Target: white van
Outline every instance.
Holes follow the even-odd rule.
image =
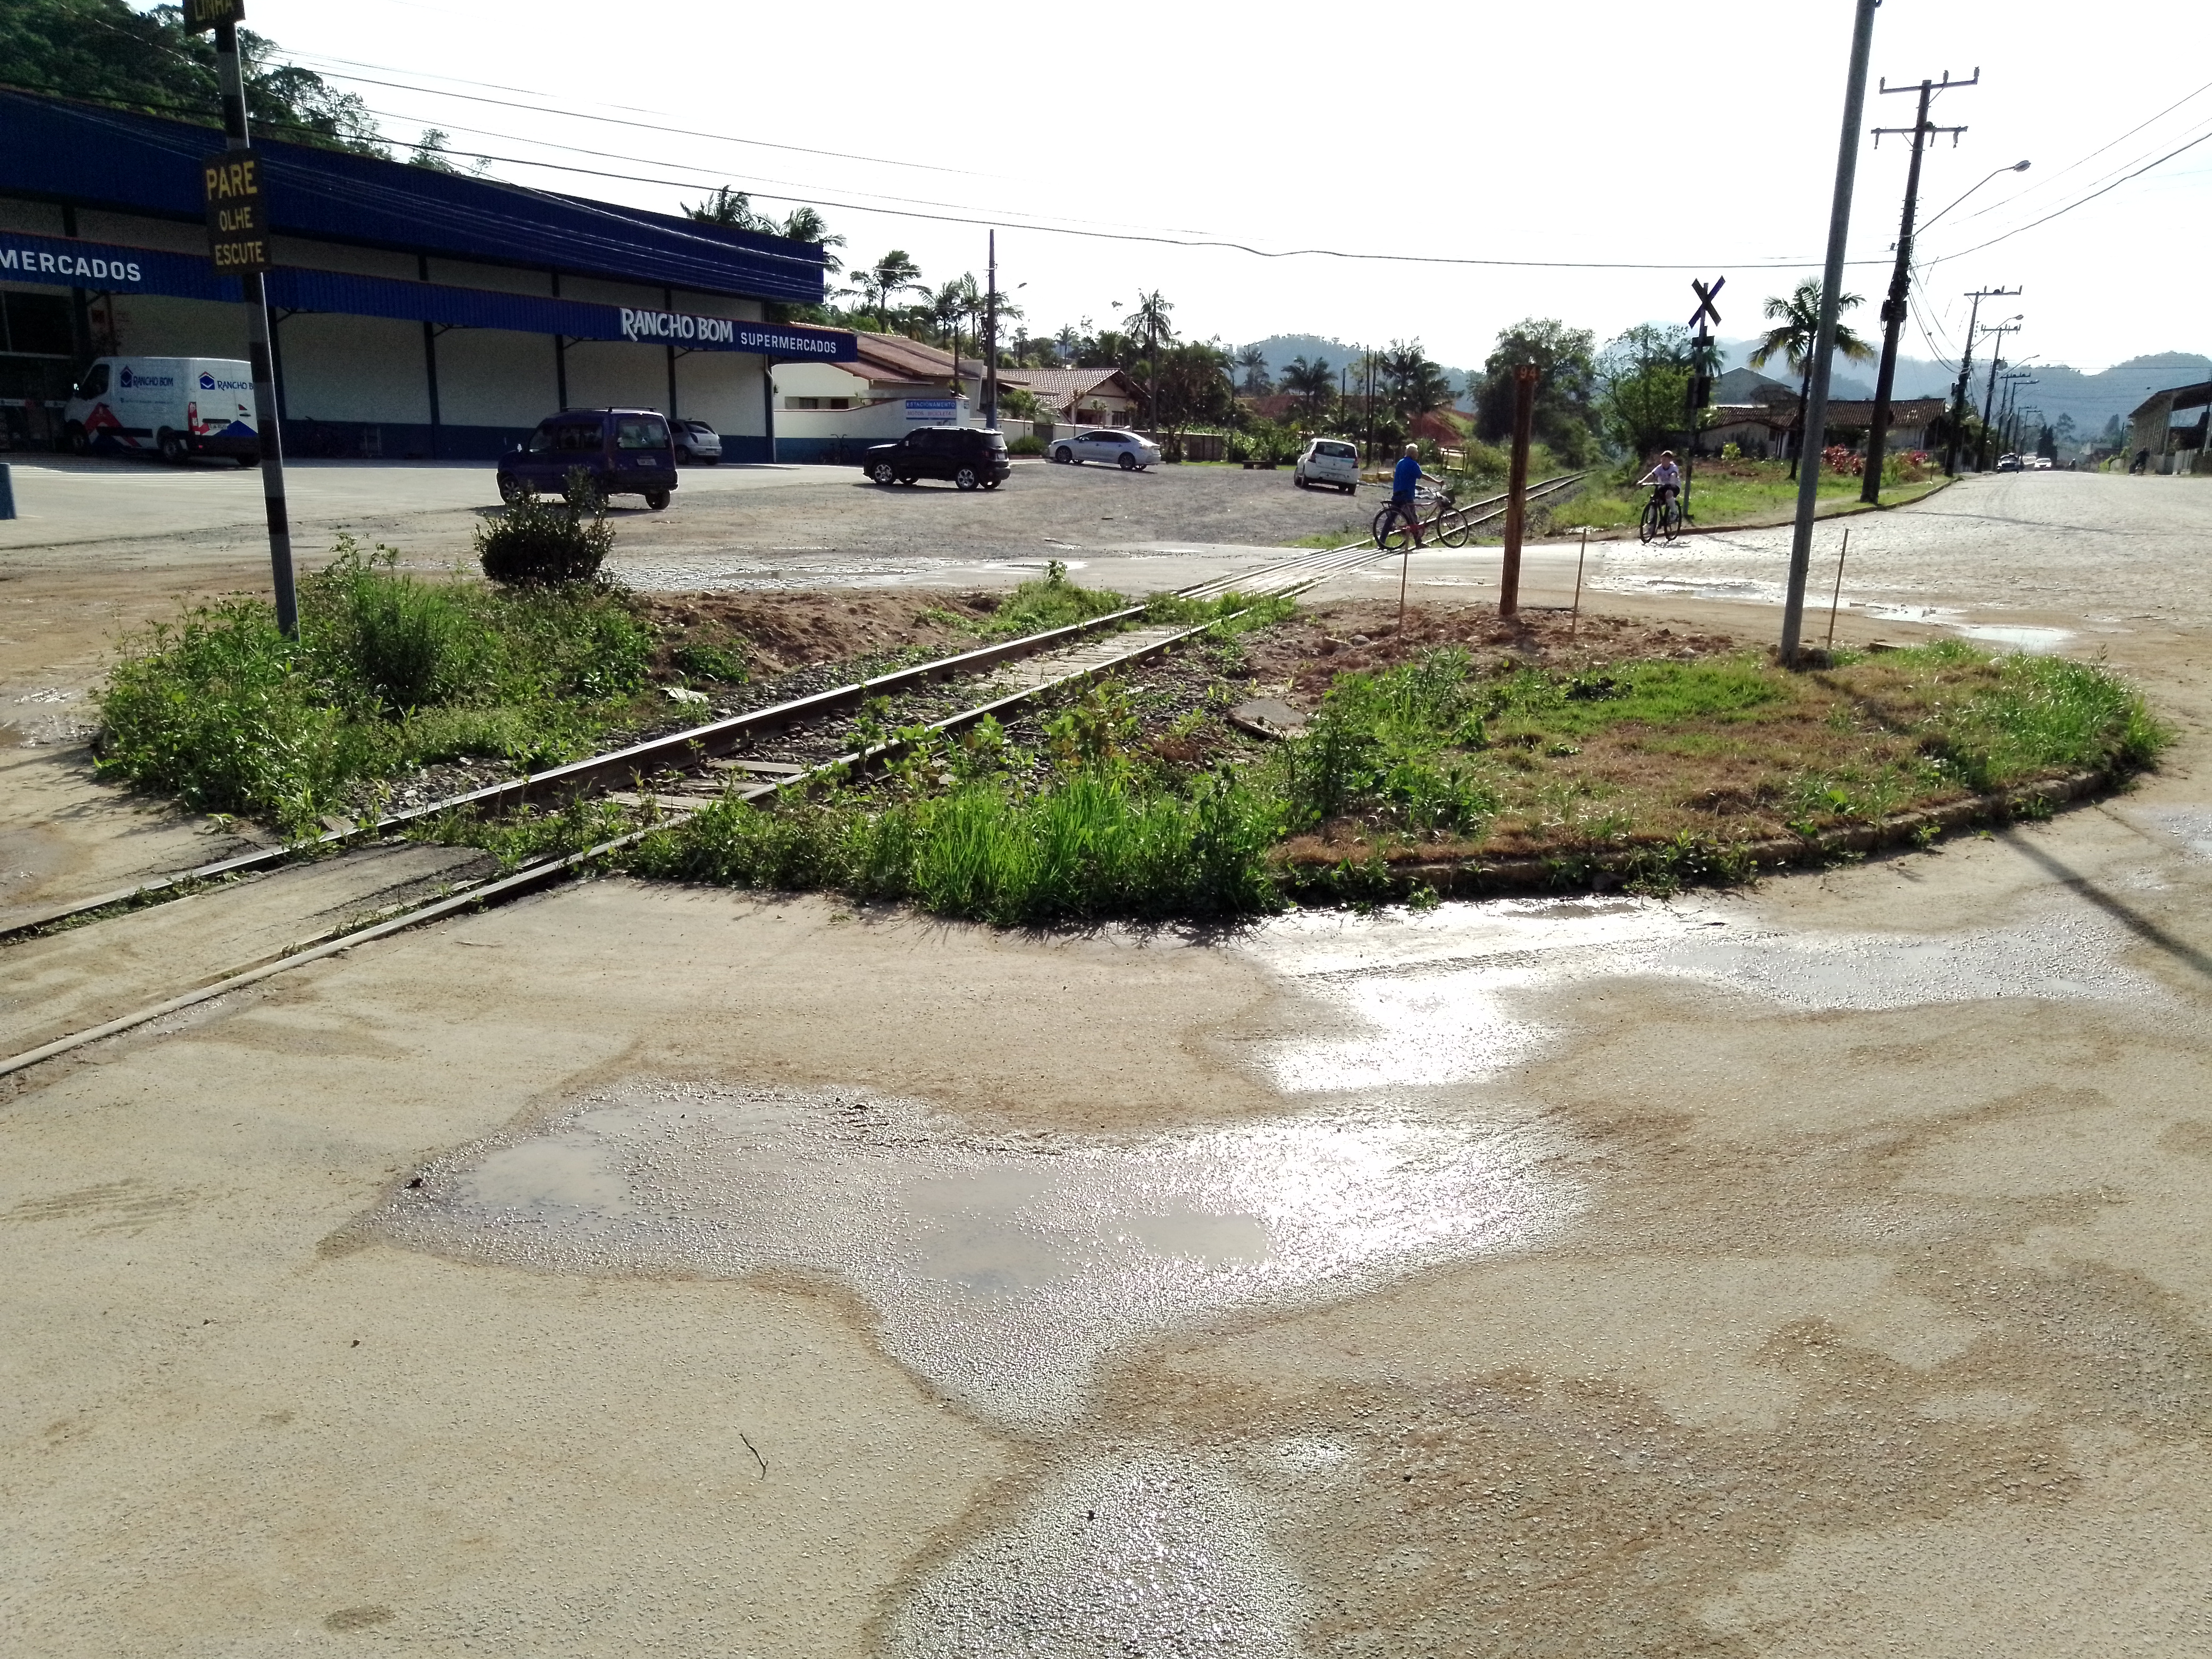
[[[230,456],[242,466],[258,464],[259,444],[250,366],[240,360],[173,357],[105,357],[95,360],[74,389],[64,413],[64,441],[79,455],[100,448],[155,453],[173,465],[196,455]]]

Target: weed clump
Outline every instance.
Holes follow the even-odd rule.
[[[597,580],[615,537],[605,520],[605,501],[586,474],[578,468],[569,473],[558,506],[529,492],[517,496],[499,520],[478,527],[474,538],[484,576],[496,583],[517,586],[557,586]]]
[[[267,602],[239,597],[190,611],[177,624],[158,624],[128,644],[100,694],[100,770],[172,795],[196,810],[252,815],[294,835],[307,835],[366,786],[432,762],[483,757],[527,767],[577,757],[626,720],[651,659],[652,636],[620,593],[584,584],[505,589],[428,582],[398,573],[391,549],[363,550],[347,536],[330,564],[301,583],[299,637],[284,637]]]

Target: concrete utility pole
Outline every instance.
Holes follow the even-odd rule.
[[[299,635],[299,599],[292,589],[292,523],[283,501],[283,434],[276,422],[276,374],[270,350],[270,309],[260,275],[268,261],[268,229],[256,222],[259,255],[239,270],[239,284],[246,294],[246,351],[254,371],[254,425],[261,451],[261,495],[270,524],[270,574],[276,591],[276,625],[289,635]],[[223,92],[223,147],[227,153],[252,153],[252,141],[246,131],[246,77],[239,68],[239,21],[246,14],[246,0],[185,0],[183,26],[198,34],[202,28],[215,28],[215,78]],[[252,212],[259,218],[258,167],[252,170]],[[216,258],[216,272],[222,272],[222,258]]]
[[[1981,441],[1978,447],[1978,471],[1987,471],[1993,463],[1995,453],[1989,448],[1990,422],[1992,419],[1997,377],[2004,364],[2001,356],[2002,335],[2020,331],[2021,323],[2015,319],[1992,327],[1984,332],[2000,336],[1999,348],[1993,351],[1983,412],[1984,430]]]
[[[1857,0],[1824,273],[1821,306],[1808,398],[1804,416],[1796,518],[1794,530],[1779,653],[1784,665],[1796,666],[1802,623],[1832,357],[1834,349],[1872,32],[1879,0]]]
[[[1912,146],[1892,282],[1881,313],[1885,331],[1868,442],[1861,500],[1878,505],[1901,327],[1907,313],[1915,216],[1926,137],[1940,131],[1952,134],[1955,147],[1966,127],[1936,128],[1928,119],[1933,94],[1953,87],[1973,86],[1978,83],[1978,67],[1970,80],[1953,82],[1947,69],[1940,83],[1925,78],[1917,84],[1917,115],[1911,133]],[[1913,86],[1888,88],[1884,79],[1878,89],[1882,95],[1914,91]],[[1877,148],[1881,137],[1906,130],[1875,128]]]
[[[2022,289],[1977,290],[1967,295],[1973,302],[1953,398],[1953,410],[1945,468],[1947,476],[1955,476],[1962,439],[1963,422],[1968,412],[1967,395],[1971,380],[1972,356],[1978,325],[1978,307],[1981,298],[2018,295]]]
[[[983,397],[986,428],[998,428],[998,382],[995,362],[996,329],[995,228],[988,232],[988,279],[983,345],[984,369]]]
[[[1525,510],[1525,496],[1532,434],[1534,396],[1540,373],[1534,362],[1526,362],[1515,369],[1515,410],[1504,544],[1499,616],[1508,619],[1516,616]]]

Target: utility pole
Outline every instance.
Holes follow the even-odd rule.
[[[988,254],[983,349],[984,364],[983,392],[985,426],[988,430],[998,428],[998,384],[996,367],[996,327],[995,228],[988,232]]]
[[[1872,31],[1879,0],[1857,0],[1824,270],[1821,307],[1808,398],[1805,410],[1798,494],[1779,652],[1784,665],[1796,667],[1803,616],[1832,366],[1835,343]]]
[[[236,27],[244,15],[243,0],[184,0],[184,26],[193,33],[213,28],[227,150],[204,165],[212,262],[218,275],[237,274],[247,315],[250,363],[256,402],[257,427],[276,610],[280,628],[287,636],[297,636],[298,623],[280,427],[263,272],[268,268],[268,236],[258,158],[252,153]]]
[[[2001,355],[2002,335],[2019,331],[2020,324],[2014,320],[1993,326],[1984,332],[2000,336],[1999,347],[1993,351],[1983,412],[1984,430],[1982,442],[1978,447],[1978,471],[1986,471],[1994,459],[1994,453],[1988,450],[1990,422],[1993,417],[1996,388],[1998,374],[2004,366]]]
[[[1968,412],[1967,394],[1971,379],[1972,356],[1978,324],[1979,301],[1983,297],[2016,296],[2023,291],[2020,289],[1978,290],[1967,295],[1973,302],[1953,400],[1953,411],[1945,468],[1947,476],[1955,476],[1962,439],[1963,422]]]
[[[1725,284],[1725,276],[1716,277],[1710,285],[1693,279],[1691,284],[1699,303],[1689,321],[1698,331],[1692,342],[1692,373],[1687,395],[1687,433],[1683,465],[1682,515],[1685,523],[1691,522],[1691,489],[1695,449],[1701,410],[1710,404],[1714,360],[1712,343],[1706,322],[1717,324],[1722,319],[1712,301]]]
[[[1953,82],[1947,69],[1940,83],[1924,78],[1917,84],[1918,103],[1916,121],[1911,131],[1912,146],[1893,270],[1888,295],[1881,310],[1885,331],[1868,441],[1862,501],[1878,505],[1901,329],[1907,313],[1915,218],[1925,140],[1938,131],[1950,133],[1955,147],[1964,127],[1936,128],[1928,119],[1933,94],[1952,88],[1978,85],[1978,66],[1970,80]],[[1885,77],[1878,89],[1883,95],[1914,91],[1913,86],[1887,88]],[[1881,137],[1906,131],[1876,127],[1874,131],[1877,149]]]

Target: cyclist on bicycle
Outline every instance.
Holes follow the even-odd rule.
[[[1416,548],[1425,546],[1416,502],[1417,487],[1423,479],[1440,482],[1425,472],[1419,461],[1419,445],[1408,442],[1394,471],[1392,495],[1388,514],[1402,516],[1411,530]]]
[[[1658,462],[1650,472],[1638,481],[1640,485],[1653,485],[1655,494],[1663,505],[1679,500],[1682,475],[1671,450],[1662,451]]]

